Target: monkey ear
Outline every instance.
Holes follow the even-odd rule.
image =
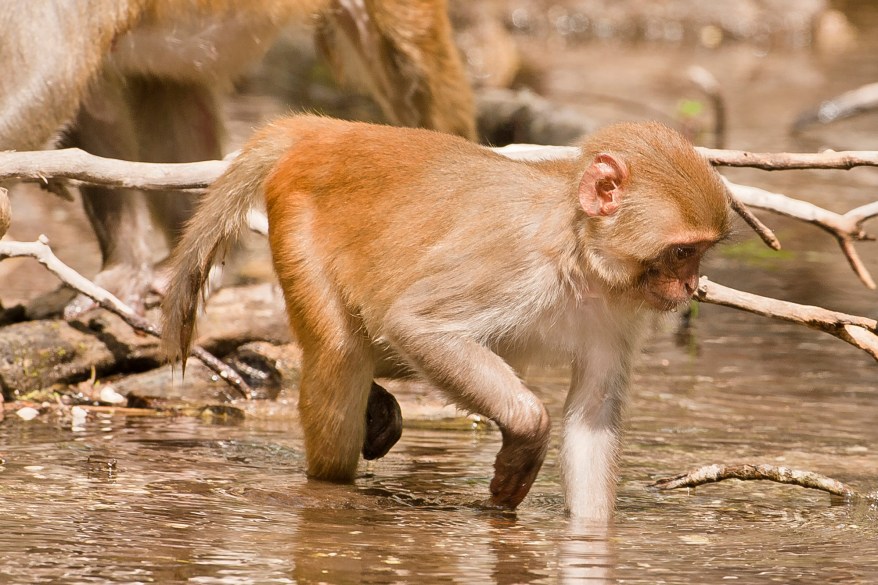
[[[581,206],[588,217],[608,216],[614,213],[618,208],[624,192],[624,186],[628,178],[628,170],[623,160],[606,153],[601,153],[596,156],[591,164],[584,172],[579,187],[579,197]]]

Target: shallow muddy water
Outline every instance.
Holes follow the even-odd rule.
[[[48,416],[27,422],[8,414],[0,430],[0,583],[499,583],[873,583],[878,581],[878,509],[839,502],[820,492],[762,482],[730,482],[661,494],[646,487],[652,480],[711,463],[768,463],[815,471],[846,482],[864,492],[878,491],[878,368],[872,358],[828,335],[724,308],[702,305],[690,335],[681,338],[670,321],[646,348],[636,373],[628,412],[616,518],[607,529],[581,525],[564,517],[557,465],[557,440],[531,493],[516,514],[491,514],[476,507],[486,494],[500,434],[492,429],[453,430],[421,422],[408,424],[399,444],[382,460],[363,467],[355,486],[337,486],[305,481],[301,438],[292,404],[252,404],[243,423],[228,426],[190,418],[144,418],[92,414],[83,427]],[[860,47],[846,55],[822,55],[804,50],[768,50],[743,44],[713,50],[657,44],[564,46],[556,39],[524,39],[525,50],[546,60],[542,88],[549,97],[594,115],[599,121],[645,116],[623,104],[633,96],[664,112],[673,112],[676,101],[691,94],[682,72],[691,63],[709,68],[722,82],[729,107],[728,147],[754,150],[877,149],[878,113],[792,136],[786,131],[799,111],[843,90],[878,80],[878,11],[863,3],[847,3],[860,33]],[[876,317],[878,296],[859,285],[830,236],[812,227],[763,214],[786,246],[782,254],[766,253],[745,228],[711,257],[704,271],[716,282],[766,295]],[[877,169],[848,171],[769,173],[746,170],[726,171],[732,179],[787,193],[840,212],[876,199]],[[549,403],[556,422],[567,384],[564,370],[532,372],[528,383]],[[860,243],[859,248],[870,271],[878,273],[876,243]],[[592,86],[617,99],[595,98]]]
[[[864,491],[877,490],[874,366],[830,338],[708,309],[700,317],[696,341],[683,351],[665,334],[652,344],[638,371],[629,414],[616,519],[607,531],[579,525],[564,517],[554,450],[529,496],[516,514],[489,514],[476,507],[485,494],[500,434],[492,430],[442,430],[413,424],[386,458],[363,468],[355,486],[337,486],[305,481],[299,429],[291,405],[257,405],[239,426],[215,425],[189,418],[168,419],[95,415],[75,430],[52,417],[25,422],[11,415],[0,427],[4,464],[0,489],[0,582],[389,583],[425,582],[550,583],[579,581],[640,583],[751,582],[869,583],[878,578],[878,511],[867,506],[834,503],[824,493],[767,483],[727,482],[694,490],[659,493],[646,488],[650,480],[714,462],[762,462],[814,470],[841,479]],[[564,390],[563,371],[544,371],[530,377],[531,385],[558,411]]]

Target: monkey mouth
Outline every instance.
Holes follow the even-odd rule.
[[[676,296],[671,297],[659,295],[649,290],[645,290],[643,296],[644,301],[652,308],[660,312],[676,312],[692,299],[688,296],[684,298]]]

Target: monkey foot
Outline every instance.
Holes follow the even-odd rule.
[[[123,303],[139,314],[144,314],[145,298],[149,289],[149,284],[152,271],[127,265],[118,265],[106,269],[97,274],[93,281],[97,285],[113,294]],[[63,317],[68,320],[73,320],[92,310],[98,306],[94,300],[84,294],[80,294],[64,307]]]
[[[371,460],[383,457],[394,446],[401,436],[402,430],[402,416],[400,407],[394,396],[384,388],[373,382],[368,400],[366,418],[366,432],[362,452],[364,459]]]

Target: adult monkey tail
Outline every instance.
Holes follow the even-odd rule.
[[[321,14],[316,40],[337,78],[370,94],[377,103],[388,120],[395,125],[426,128],[459,135],[472,140],[477,139],[475,104],[465,69],[455,45],[446,0],[332,0]]]
[[[258,202],[263,200],[263,182],[278,159],[291,145],[294,139],[289,133],[281,133],[275,124],[270,124],[254,135],[222,176],[216,180],[202,199],[195,213],[189,221],[171,259],[169,284],[162,304],[163,347],[170,362],[181,360],[183,371],[194,339],[197,308],[204,298],[203,288],[217,255],[224,253],[246,225],[249,210]]]

